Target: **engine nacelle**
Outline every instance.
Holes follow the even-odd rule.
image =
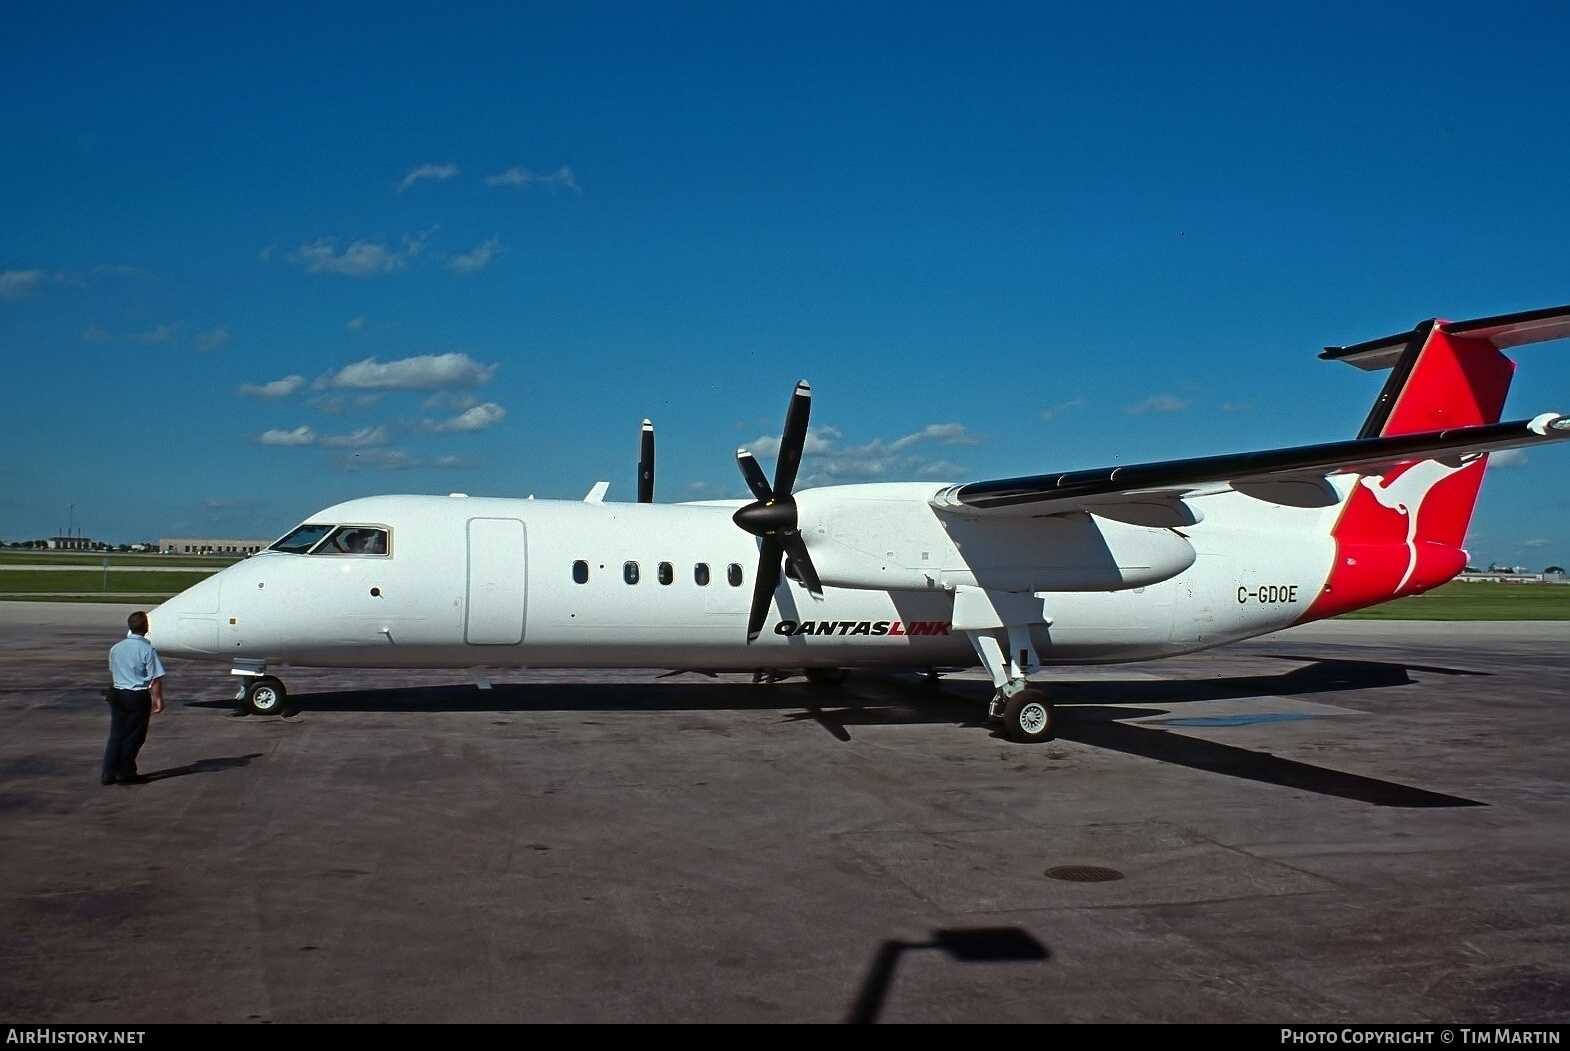
[[[935,509],[927,502],[941,487],[924,483],[883,483],[804,491],[796,494],[800,527],[821,580],[829,586],[886,590],[933,590],[968,585],[1003,591],[1117,591],[1159,583],[1187,570],[1197,557],[1189,541],[1171,529],[1133,525],[1079,512],[1039,517],[965,516]]]

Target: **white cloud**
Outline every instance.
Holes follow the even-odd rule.
[[[194,337],[193,342],[196,349],[205,352],[220,348],[231,341],[232,335],[226,327],[221,326],[211,330],[199,333]]]
[[[428,460],[400,450],[374,449],[365,449],[334,458],[333,465],[339,469],[347,471],[362,470],[398,470],[416,468],[461,469],[473,467],[478,461],[463,458],[453,455],[447,455]]]
[[[398,188],[400,193],[421,181],[441,181],[454,177],[459,171],[455,164],[440,164],[426,163],[410,170],[403,179]]]
[[[1254,405],[1250,402],[1225,402],[1222,406],[1222,411],[1229,413],[1250,411]]]
[[[11,270],[0,271],[0,300],[19,300],[36,294],[44,281],[44,271],[37,269]]]
[[[134,334],[131,338],[139,342],[150,345],[170,343],[180,325],[176,323],[159,325],[148,331]]]
[[[390,249],[385,242],[360,240],[352,243],[340,253],[336,247],[337,239],[325,238],[303,244],[289,257],[290,261],[304,266],[311,273],[334,273],[352,276],[365,276],[402,270],[423,250],[428,233],[415,236],[405,236],[403,250]]]
[[[1489,466],[1504,469],[1526,466],[1530,461],[1525,451],[1521,449],[1506,449],[1489,454],[1488,461]]]
[[[237,392],[243,396],[267,399],[276,399],[288,396],[297,392],[305,386],[305,379],[299,375],[290,375],[280,379],[262,384],[243,384]]]
[[[503,407],[493,402],[488,402],[471,407],[458,415],[444,421],[422,421],[421,429],[429,433],[473,432],[487,429],[502,421],[508,415]]]
[[[113,338],[113,334],[103,327],[95,323],[91,323],[83,329],[82,338],[88,342],[99,343],[106,342]]]
[[[1181,411],[1188,407],[1189,401],[1170,394],[1159,394],[1150,396],[1142,402],[1125,407],[1125,412],[1129,414],[1166,413],[1173,413]]]
[[[1552,546],[1556,542],[1546,538],[1534,538],[1521,541],[1519,545],[1521,547],[1534,549]]]
[[[441,392],[430,396],[421,403],[422,407],[428,409],[444,409],[454,411],[466,409],[477,404],[478,400],[473,395]]]
[[[388,436],[385,424],[372,427],[365,427],[346,434],[320,436],[318,443],[323,446],[339,448],[357,448],[384,445]]]
[[[1077,397],[1045,410],[1039,414],[1039,419],[1044,422],[1049,421],[1064,412],[1084,406],[1084,399]]]
[[[466,253],[448,257],[445,265],[458,274],[469,274],[484,268],[496,256],[504,250],[498,238],[493,237]]]
[[[329,414],[338,414],[355,411],[373,406],[380,402],[383,396],[379,393],[372,393],[349,398],[337,395],[318,395],[308,399],[308,404],[319,411]]]
[[[303,425],[292,430],[274,429],[267,430],[256,439],[258,444],[269,446],[307,446],[315,444],[318,438],[317,434],[311,427]]]
[[[345,434],[325,435],[319,433],[309,426],[303,425],[292,430],[270,429],[256,439],[259,444],[271,446],[287,446],[291,447],[318,446],[333,448],[367,448],[385,444],[388,436],[387,427],[383,425],[362,428]]]
[[[362,469],[391,470],[405,469],[422,465],[423,461],[407,453],[397,450],[373,449],[364,449],[345,456],[335,461],[335,465],[342,470],[358,470]]]
[[[807,484],[852,480],[882,480],[903,477],[959,476],[967,469],[944,460],[932,460],[910,451],[917,445],[927,443],[949,446],[977,444],[982,440],[960,423],[926,425],[920,430],[891,441],[875,439],[860,445],[841,448],[838,443],[843,436],[838,429],[828,426],[810,428],[803,449],[804,462],[811,470],[801,480]],[[764,436],[748,446],[759,457],[774,458],[778,454],[779,438]]]
[[[803,446],[803,456],[822,455],[833,451],[833,443],[842,437],[842,432],[831,426],[809,427]],[[762,458],[776,458],[779,450],[780,437],[765,434],[746,446],[756,456]]]
[[[963,424],[955,423],[926,425],[922,430],[889,443],[888,450],[892,452],[899,452],[923,441],[935,441],[945,445],[974,445],[982,441],[979,437],[969,432]]]
[[[368,326],[368,318],[362,315],[350,319],[344,326],[344,331],[355,332],[363,331]]]
[[[537,174],[525,168],[515,166],[499,174],[488,176],[486,182],[488,187],[507,186],[523,188],[536,184],[555,188],[559,187],[581,192],[571,168],[564,166],[549,174]]]
[[[488,382],[497,370],[497,365],[481,365],[463,353],[448,353],[440,355],[422,355],[381,363],[373,356],[322,377],[314,384],[318,390],[331,388],[429,390],[480,386]]]

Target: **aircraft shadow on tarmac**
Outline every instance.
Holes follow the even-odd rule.
[[[1060,680],[1047,683],[1057,707],[1057,738],[1202,771],[1381,806],[1421,808],[1483,806],[1480,802],[1321,767],[1173,731],[1167,725],[1129,723],[1172,714],[1168,706],[1207,700],[1319,695],[1411,685],[1409,668],[1445,675],[1483,674],[1461,670],[1359,660],[1326,660],[1280,655],[1280,659],[1308,662],[1281,674],[1184,679],[1116,679]],[[982,727],[989,685],[979,680],[948,680],[934,688],[917,677],[878,673],[852,677],[842,688],[825,688],[789,682],[760,685],[689,678],[617,683],[539,682],[479,689],[467,684],[297,694],[290,706],[317,712],[439,713],[777,711],[788,721],[814,721],[839,741],[850,742],[852,727],[946,723],[960,727]],[[1236,721],[1180,720],[1176,725],[1225,725],[1306,717],[1302,714],[1281,713]],[[234,708],[234,700],[190,702],[193,707]]]

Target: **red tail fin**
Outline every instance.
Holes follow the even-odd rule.
[[[1336,545],[1336,558],[1326,584],[1304,619],[1319,619],[1405,595],[1421,593],[1453,578],[1467,563],[1462,546],[1486,467],[1486,454],[1449,461],[1427,460],[1400,464],[1378,476],[1361,476],[1332,532]],[[1408,435],[1499,422],[1515,366],[1489,338],[1471,338],[1449,331],[1439,322],[1419,324],[1408,339],[1359,437]]]

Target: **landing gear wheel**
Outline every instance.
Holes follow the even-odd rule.
[[[252,714],[267,715],[284,714],[287,700],[287,691],[282,681],[272,676],[261,676],[249,682],[245,688],[243,702],[245,709]]]
[[[810,684],[817,687],[831,687],[838,686],[844,683],[848,677],[848,671],[842,668],[806,668],[804,672],[805,677]]]
[[[1052,739],[1055,723],[1053,706],[1041,690],[1027,689],[1021,691],[1007,701],[1003,716],[1004,732],[1009,739],[1021,743],[1036,743]]]

